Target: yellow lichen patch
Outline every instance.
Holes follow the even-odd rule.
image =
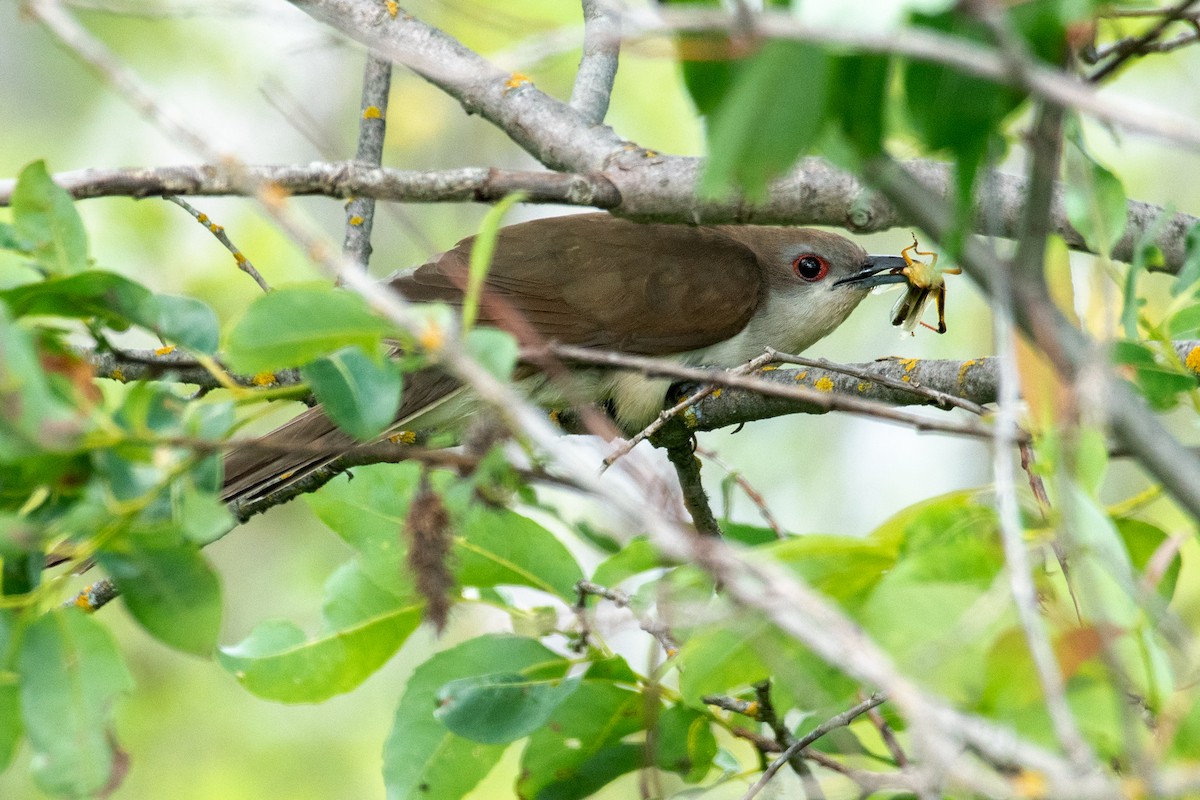
[[[293,470],[283,473],[278,476],[278,480],[282,481],[291,478],[294,474]]]
[[[362,111],[362,119],[381,119],[383,115],[380,109],[374,105],[369,105]]]
[[[760,710],[759,703],[756,701],[752,701],[747,704],[744,715],[752,718],[756,717]]]
[[[778,365],[766,365],[759,370],[762,372],[768,372],[777,370],[779,368]]]
[[[794,380],[798,382],[804,381],[807,377],[808,373],[807,370],[801,370],[796,373]]]
[[[643,154],[646,158],[653,158],[659,156],[658,152],[650,149],[646,149]]]
[[[903,375],[900,380],[903,382],[910,382],[911,380],[911,376],[907,375]]]
[[[1186,366],[1194,372],[1200,373],[1200,346],[1192,348],[1187,355],[1185,361]]]
[[[352,226],[356,227],[361,226],[364,222],[364,218],[359,215],[354,215],[349,218],[348,223]]]
[[[445,341],[445,334],[441,327],[430,320],[425,326],[418,337],[418,341],[421,347],[428,351],[436,351],[440,349]]]
[[[913,358],[911,359],[898,359],[899,363],[903,366],[905,372],[910,372],[916,367],[918,363],[918,359]]]
[[[239,266],[247,263],[247,259],[240,251],[234,254],[235,261]]]
[[[398,2],[395,0],[386,0],[385,4],[389,15],[393,18],[397,17],[399,9]]]
[[[1037,771],[1027,770],[1020,773],[1013,780],[1013,785],[1016,795],[1027,798],[1041,798],[1045,796],[1047,788],[1046,780],[1043,774]]]
[[[411,431],[400,431],[389,436],[388,441],[394,444],[410,445],[416,443],[416,434]]]
[[[858,392],[863,393],[867,391],[870,386],[869,382],[859,382],[856,387]]]
[[[506,88],[511,89],[515,89],[523,85],[532,84],[531,79],[523,73],[519,72],[513,72],[505,83]]]
[[[696,414],[695,407],[689,407],[683,411],[682,416],[683,421],[686,427],[693,429],[697,427],[699,423]]]
[[[978,362],[974,359],[971,359],[964,362],[960,367],[957,377],[957,381],[961,386],[965,381],[967,371]]]
[[[668,659],[673,658],[679,653],[678,649],[674,648],[668,648],[666,651],[666,656]]]
[[[120,368],[115,368],[108,374],[112,379],[118,381],[125,381],[125,376],[123,372]]]
[[[77,595],[74,602],[75,606],[85,611],[92,612],[94,609],[90,599],[94,584],[89,584],[86,588]]]
[[[252,383],[257,386],[263,387],[273,385],[277,383],[277,379],[273,372],[261,372],[253,376]]]
[[[174,345],[168,345],[155,349],[155,355],[161,356],[166,355],[172,353],[176,349]]]
[[[711,393],[712,398],[719,398],[722,393],[722,389],[718,388]]]
[[[814,387],[819,391],[826,392],[831,392],[834,387],[834,382],[827,376],[823,376],[814,383]]]

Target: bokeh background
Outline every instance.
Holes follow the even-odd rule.
[[[317,706],[284,706],[256,699],[215,664],[170,651],[140,630],[117,602],[102,612],[128,658],[139,689],[118,708],[118,733],[131,759],[128,777],[113,797],[224,800],[381,798],[380,753],[404,679],[430,651],[507,621],[470,605],[458,608],[450,631],[438,641],[423,629],[362,688]],[[81,20],[212,144],[250,163],[300,163],[353,156],[364,52],[280,0],[88,0],[73,5]],[[865,534],[899,508],[948,491],[988,485],[990,454],[986,446],[834,414],[785,418],[700,438],[763,493],[783,525],[791,531]],[[14,177],[27,162],[45,158],[52,171],[194,163],[197,157],[140,117],[123,98],[113,94],[22,12],[18,0],[0,2],[0,178]],[[157,290],[201,296],[227,325],[259,292],[218,243],[178,207],[157,200],[101,199],[80,203],[97,265],[135,277]],[[349,553],[298,501],[258,518],[208,549],[222,576],[225,593],[224,643],[238,642],[260,620],[281,616],[315,627],[322,583]],[[393,81],[384,164],[409,169],[485,166],[534,169],[537,164],[496,130],[420,79],[399,70]],[[579,23],[577,4],[568,0],[414,0],[406,9],[562,97],[568,96],[578,50],[530,63],[514,63],[515,47],[541,34]],[[703,155],[703,129],[682,86],[669,42],[632,43],[624,52],[607,123],[640,145],[668,153]],[[843,361],[865,361],[884,356],[968,358],[993,352],[988,309],[967,279],[950,279],[947,335],[900,336],[886,323],[893,296],[868,298],[850,321],[809,353]],[[1129,196],[1200,214],[1200,157],[1163,144],[1087,126],[1092,150],[1123,178]],[[474,232],[486,208],[473,205],[382,206],[376,220],[374,271],[381,275],[416,263]],[[220,224],[273,285],[321,277],[297,250],[246,200],[200,198],[193,202]],[[1145,62],[1116,81],[1111,92],[1152,101],[1200,119],[1199,52],[1186,52]],[[1084,311],[1098,320],[1113,296],[1090,258],[1056,253],[1054,273],[1062,283],[1074,275]],[[340,201],[302,198],[293,202],[339,243],[344,222]],[[41,797],[28,780],[28,749],[0,779],[2,800]],[[508,795],[515,769],[515,751],[476,792],[478,797]],[[1145,485],[1136,469],[1117,463],[1107,489],[1115,500]],[[911,241],[907,229],[864,238],[871,252],[896,252]],[[541,206],[515,210],[510,221],[579,210]],[[732,515],[743,522],[760,523],[755,507],[738,497]],[[1165,277],[1145,282],[1151,299],[1165,296]],[[1167,524],[1179,524],[1165,502],[1151,510]],[[1194,415],[1175,415],[1180,430],[1195,430]],[[705,474],[715,491],[723,473],[714,465]],[[917,155],[899,141],[898,154]],[[633,790],[619,783],[613,797]],[[1019,151],[1007,165],[1020,168]]]

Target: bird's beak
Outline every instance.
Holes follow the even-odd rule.
[[[899,271],[909,265],[903,257],[887,255],[870,255],[859,270],[835,282],[833,286],[852,285],[857,288],[867,289],[882,285],[897,283],[906,283],[909,279]]]

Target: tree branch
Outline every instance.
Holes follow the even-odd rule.
[[[356,163],[376,168],[380,167],[386,130],[386,119],[391,82],[392,64],[388,61],[369,55],[364,70],[362,96],[360,106],[358,143],[355,158]],[[366,269],[372,252],[371,238],[375,211],[375,198],[363,196],[352,197],[346,207],[346,230],[343,246],[344,252]]]
[[[817,158],[803,159],[789,174],[773,182],[767,200],[755,206],[736,199],[698,200],[695,193],[701,161],[690,157],[657,156],[602,173],[523,172],[484,168],[422,171],[370,168],[350,162],[321,162],[304,165],[250,165],[233,170],[213,165],[118,169],[88,169],[55,174],[54,179],[77,199],[113,197],[249,195],[254,185],[271,185],[290,194],[347,198],[356,196],[401,202],[495,202],[518,190],[526,194],[526,202],[600,208],[642,221],[821,225],[841,227],[859,234],[913,226],[917,221],[852,176]],[[1186,234],[1200,219],[1137,200],[1128,201],[1126,233],[1113,249],[1112,258],[1131,262],[1138,242],[1150,232],[1162,252],[1165,263],[1149,267],[1175,273],[1185,261]],[[991,180],[987,215],[978,202],[975,226],[978,232],[1014,239],[1020,234],[1028,184],[1025,178],[997,172]],[[917,160],[904,163],[906,169],[940,197],[954,196],[952,167],[940,162]],[[1047,216],[1049,228],[1075,250],[1090,252],[1081,236],[1066,220],[1062,185],[1055,182]],[[16,180],[0,180],[0,206],[9,205]]]
[[[586,121],[593,124],[602,124],[607,112],[618,65],[621,35],[620,9],[609,0],[582,0],[584,23],[584,36],[583,53],[576,76],[569,105]]]

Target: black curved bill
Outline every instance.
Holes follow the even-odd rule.
[[[872,255],[867,257],[866,261],[860,270],[836,281],[833,286],[848,285],[853,285],[858,288],[871,288],[882,285],[897,283],[906,283],[908,279],[898,271],[909,265],[902,256],[880,255]]]

